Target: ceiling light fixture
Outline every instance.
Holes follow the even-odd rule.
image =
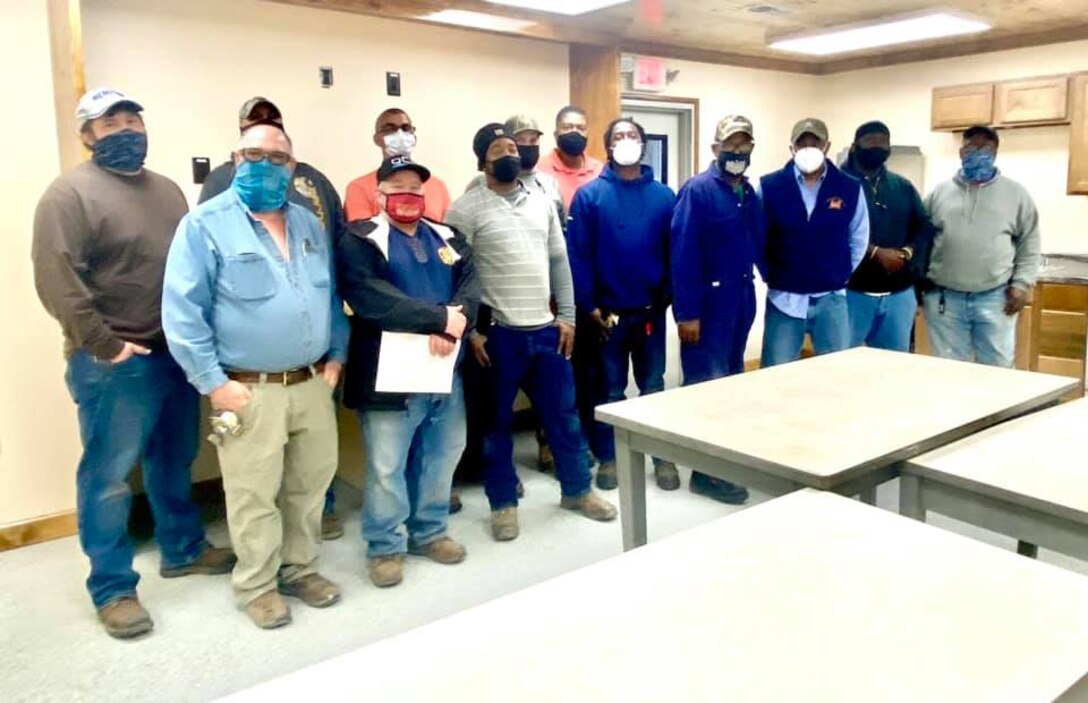
[[[822,56],[939,38],[983,32],[992,28],[988,22],[968,15],[940,10],[899,16],[872,22],[853,24],[776,38],[768,46],[773,49],[795,53]]]
[[[601,9],[631,2],[629,0],[487,0],[495,4],[543,12],[573,16],[587,13]]]
[[[483,13],[468,11],[447,9],[419,17],[419,19],[430,22],[500,32],[516,32],[535,25],[535,22],[515,19]]]

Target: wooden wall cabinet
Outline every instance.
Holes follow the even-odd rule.
[[[1069,194],[1088,195],[1088,72],[1072,76],[1070,88],[1071,101],[1070,153],[1067,190]]]
[[[949,131],[962,130],[977,124],[991,124],[993,120],[994,102],[994,83],[934,88],[931,109],[931,128],[936,131]]]
[[[1068,122],[1068,98],[1069,76],[1063,75],[1001,82],[996,84],[994,95],[994,125],[1007,127],[1064,124]]]

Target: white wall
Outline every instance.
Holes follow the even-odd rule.
[[[0,130],[0,150],[8,165],[0,171],[0,188],[5,204],[0,210],[0,231],[4,236],[4,253],[0,260],[0,319],[4,327],[0,358],[0,527],[71,509],[74,504],[74,474],[79,452],[74,410],[63,383],[62,341],[56,323],[44,313],[34,290],[30,256],[31,232],[36,200],[60,170],[54,113],[48,27],[45,4],[39,0],[6,0],[0,4],[0,84],[4,85],[7,113],[4,130]]]
[[[569,98],[568,51],[567,46],[250,0],[84,0],[84,42],[88,85],[108,84],[130,93],[144,104],[151,142],[148,166],[178,180],[194,203],[200,188],[192,184],[190,157],[209,156],[215,165],[226,158],[237,139],[237,114],[242,101],[259,93],[280,106],[299,158],[323,170],[342,195],[348,180],[375,169],[382,156],[371,140],[376,114],[388,107],[402,107],[414,118],[420,140],[416,158],[444,180],[455,198],[477,171],[471,144],[476,129],[490,121],[502,121],[515,112],[526,112],[546,125]],[[385,71],[400,71],[403,97],[385,95]],[[330,90],[319,87],[318,68],[333,66],[335,85]]]

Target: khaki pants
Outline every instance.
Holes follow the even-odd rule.
[[[217,450],[223,478],[230,536],[238,561],[231,578],[240,608],[277,586],[277,580],[289,583],[317,571],[321,516],[325,493],[334,476],[338,461],[338,439],[332,390],[320,376],[296,385],[254,384],[248,386],[252,396],[248,404],[238,413],[244,428],[242,435],[225,437]]]

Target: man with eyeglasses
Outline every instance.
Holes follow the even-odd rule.
[[[996,130],[979,124],[964,131],[960,153],[961,169],[953,179],[937,186],[926,199],[926,208],[937,231],[927,275],[930,288],[924,296],[924,314],[932,352],[941,357],[1007,367],[1014,365],[1016,320],[1028,299],[1040,266],[1040,236],[1038,211],[1026,188],[1001,173],[995,164],[1000,140]]]
[[[311,607],[324,608],[340,600],[339,588],[317,572],[323,497],[337,467],[338,441],[333,392],[348,352],[348,324],[336,286],[330,241],[310,210],[286,200],[294,164],[290,139],[277,126],[261,125],[246,130],[234,154],[235,174],[231,189],[199,206],[180,223],[167,262],[163,297],[164,328],[171,352],[197,390],[209,397],[221,431],[213,434],[223,478],[228,525],[239,559],[232,576],[237,603],[261,629],[285,626],[292,617],[280,594],[297,597]]]
[[[598,177],[604,167],[602,162],[585,153],[588,143],[588,122],[585,110],[572,105],[563,107],[556,115],[554,136],[557,146],[538,166],[542,171],[551,175],[558,181],[563,200],[564,208],[568,211],[578,188]]]
[[[865,345],[883,349],[906,352],[910,351],[917,306],[916,285],[923,276],[933,234],[920,197],[910,181],[888,169],[885,164],[891,153],[890,130],[883,122],[871,121],[858,126],[843,172],[857,178],[863,184],[870,220],[870,242],[866,257],[853,274],[847,287],[847,298],[851,332],[851,346]]]
[[[765,225],[760,197],[746,176],[754,149],[754,132],[752,122],[742,115],[728,115],[718,122],[712,149],[715,159],[708,169],[689,180],[681,189],[672,220],[671,266],[673,290],[673,314],[678,326],[683,384],[689,385],[743,372],[746,344],[756,313],[754,270],[761,262],[765,238]],[[727,504],[742,504],[749,498],[746,488],[693,470],[689,485],[690,491]]]
[[[407,113],[398,108],[389,108],[380,113],[376,119],[373,142],[382,152],[382,160],[395,156],[412,156],[417,143],[416,129]],[[367,220],[377,216],[381,210],[378,197],[378,179],[376,170],[351,181],[347,188],[344,201],[347,221]],[[440,179],[432,175],[428,182],[424,217],[435,222],[444,222],[451,201],[448,189]]]
[[[338,193],[327,177],[315,167],[305,162],[297,162],[288,189],[288,200],[307,208],[319,219],[333,247],[343,233],[345,224],[344,213]],[[255,96],[243,103],[239,113],[239,127],[241,134],[255,125],[270,125],[285,131],[282,115],[278,107],[265,97]],[[197,203],[202,203],[230,189],[235,173],[235,165],[232,159],[214,169],[204,181]],[[343,525],[335,511],[335,492],[331,483],[326,495],[322,518],[322,540],[336,540],[344,535]]]
[[[226,574],[235,562],[231,551],[208,546],[198,510],[191,500],[191,466],[199,449],[199,398],[166,349],[160,308],[163,274],[170,242],[188,206],[176,183],[144,167],[148,141],[140,104],[118,91],[102,87],[81,97],[76,113],[83,142],[93,157],[55,180],[40,199],[34,218],[32,251],[35,285],[44,307],[60,324],[64,333],[68,389],[77,406],[83,451],[76,473],[79,543],[91,563],[86,585],[102,626],[112,638],[132,638],[153,630],[153,622],[136,595],[140,576],[133,569],[133,548],[127,532],[131,497],[127,479],[139,462],[155,521],[155,537],[161,552],[160,574],[166,578],[197,574]]]

